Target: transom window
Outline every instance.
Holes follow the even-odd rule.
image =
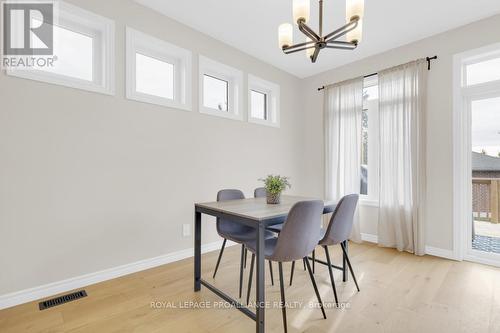
[[[94,38],[84,33],[73,31],[71,29],[53,25],[54,47],[54,54],[57,55],[57,61],[54,62],[54,67],[35,67],[39,70],[65,76],[92,82],[94,78],[93,68],[94,66]],[[42,48],[44,44],[39,38],[33,38],[31,42],[34,47],[38,48]],[[41,25],[42,22],[33,17],[34,24]]]
[[[241,120],[243,112],[242,103],[243,74],[241,71],[201,55],[200,54],[199,59],[199,111],[205,114],[238,120]]]
[[[229,85],[228,81],[212,76],[204,74],[203,79],[203,104],[205,107],[220,111],[228,111],[228,89]]]
[[[276,84],[252,75],[248,75],[248,121],[253,123],[275,127],[279,127],[280,113],[280,87]]]
[[[251,108],[250,113],[251,111],[251,117],[254,118],[263,120],[267,120],[268,119],[267,110],[267,94],[254,90],[250,90],[250,97],[251,101],[250,102]]]
[[[466,82],[465,80],[467,86],[485,83],[500,80],[500,55],[496,55],[498,56],[494,58],[472,63],[465,66],[465,73]]]
[[[126,84],[127,88],[127,98],[133,100],[179,109],[187,110],[191,110],[191,52],[162,40],[146,34],[131,28],[127,26],[127,80]]]
[[[114,22],[108,19],[73,5],[60,1],[55,14],[53,28],[53,53],[54,57],[53,66],[40,66],[36,64],[30,69],[10,69],[6,71],[8,75],[16,76],[39,81],[108,94],[114,94]],[[39,39],[31,35],[30,43],[33,47],[42,48],[46,45]],[[32,25],[36,26],[41,24],[42,19],[36,11],[31,14]]]
[[[136,91],[141,93],[160,97],[172,100],[174,99],[174,65],[170,63],[160,60],[136,52]]]

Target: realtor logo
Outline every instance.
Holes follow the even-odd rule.
[[[11,55],[15,56],[24,55],[53,55],[53,34],[54,12],[53,3],[41,2],[22,2],[2,1],[3,35],[3,55],[7,56]]]
[[[53,0],[0,0],[1,4],[2,34],[2,48],[1,55],[2,59],[0,68],[6,70],[31,70],[47,68],[54,68],[57,57],[54,53],[54,25],[58,23],[53,21],[57,17],[54,13],[57,3]]]

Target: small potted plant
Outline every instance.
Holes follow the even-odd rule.
[[[281,194],[287,187],[289,188],[292,186],[289,182],[289,177],[285,177],[278,175],[269,175],[264,179],[258,179],[265,183],[266,192],[267,192],[266,198],[268,204],[280,204],[280,198]]]

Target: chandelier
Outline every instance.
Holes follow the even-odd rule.
[[[320,51],[325,48],[349,50],[354,50],[358,45],[361,40],[362,32],[362,21],[364,9],[364,0],[346,0],[346,24],[330,33],[323,35],[323,0],[319,0],[319,31],[315,32],[312,28],[307,25],[310,14],[310,0],[293,0],[293,19],[297,24],[299,29],[306,37],[306,41],[293,45],[293,26],[289,23],[280,24],[278,31],[279,37],[279,45],[285,54],[293,53],[305,50],[307,57],[311,59],[312,63],[315,63]],[[338,39],[346,34],[346,41]]]

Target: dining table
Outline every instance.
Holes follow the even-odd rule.
[[[194,292],[200,291],[202,285],[217,295],[256,322],[256,333],[265,333],[265,274],[264,235],[267,227],[285,222],[291,208],[296,202],[307,200],[317,200],[316,198],[282,195],[280,203],[276,204],[267,204],[265,197],[199,203],[195,203],[194,208],[195,215],[194,220],[195,224],[194,231]],[[202,262],[201,249],[202,214],[253,227],[256,231],[256,292],[255,312],[209,282],[201,277],[201,266]],[[332,213],[336,206],[336,202],[323,199],[324,205],[323,214]],[[331,265],[332,267],[343,271],[343,281],[347,280],[347,269],[344,257],[342,266]],[[322,264],[327,264],[323,260],[308,258]],[[214,219],[205,219],[212,223]]]

